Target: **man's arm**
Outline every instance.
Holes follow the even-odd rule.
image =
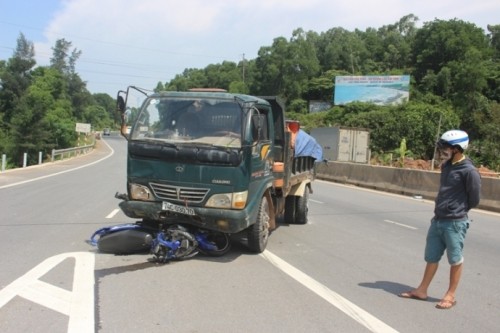
[[[468,208],[471,209],[475,207],[479,204],[480,200],[481,184],[481,178],[479,173],[475,168],[468,173],[466,180],[466,188],[468,200]]]

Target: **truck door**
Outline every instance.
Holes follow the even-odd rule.
[[[263,178],[268,177],[272,174],[272,156],[271,152],[272,146],[272,142],[269,136],[269,124],[267,115],[261,112],[254,111],[251,117],[252,152],[252,164],[251,183],[255,183],[255,181]]]

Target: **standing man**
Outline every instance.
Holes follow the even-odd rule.
[[[416,289],[399,294],[400,297],[422,300],[426,300],[428,296],[428,288],[438,268],[439,262],[446,249],[448,261],[450,265],[450,277],[448,290],[435,307],[439,309],[450,309],[457,303],[455,295],[460,279],[464,262],[463,253],[464,242],[467,230],[469,226],[468,211],[479,204],[480,197],[481,181],[479,173],[470,160],[464,156],[464,150],[468,147],[469,139],[466,132],[459,130],[450,130],[443,134],[437,144],[438,151],[443,160],[441,171],[439,190],[435,202],[434,216],[429,227],[426,241],[425,254],[426,265],[422,281]]]

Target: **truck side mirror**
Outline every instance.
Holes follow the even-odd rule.
[[[124,114],[125,111],[125,101],[123,97],[122,96],[118,96],[117,99],[117,110]]]
[[[125,138],[129,138],[128,137],[126,122],[126,104],[124,99],[123,96],[119,95],[117,97],[117,102],[116,106],[118,111],[119,111],[121,120],[121,127],[120,131],[121,135],[125,137]]]

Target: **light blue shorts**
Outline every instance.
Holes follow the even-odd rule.
[[[460,265],[463,261],[463,254],[464,242],[468,227],[469,227],[469,220],[442,220],[432,219],[427,235],[425,251],[425,261],[429,263],[438,263],[446,250],[448,261],[450,265]]]

